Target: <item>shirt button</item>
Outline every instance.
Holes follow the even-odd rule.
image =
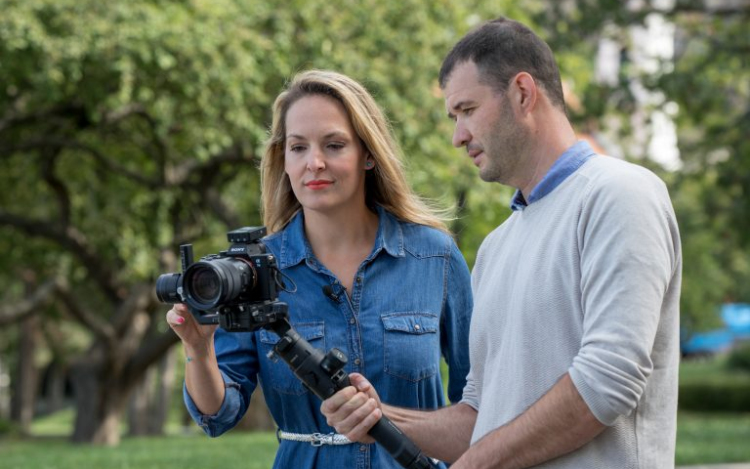
[[[362,361],[358,358],[354,360],[354,364],[359,365],[361,362]]]
[[[366,450],[366,446],[362,445],[359,448],[360,452],[365,452]]]
[[[356,282],[359,283],[363,282],[362,281],[362,277],[361,276],[357,276],[356,278]]]
[[[357,321],[353,318],[351,318],[349,322],[350,324],[354,325],[356,322]]]
[[[420,326],[421,325],[417,324],[414,326],[415,330],[420,330]]]

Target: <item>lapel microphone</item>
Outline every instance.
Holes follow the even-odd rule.
[[[336,293],[334,290],[333,286],[327,284],[322,287],[322,290],[323,294],[333,301],[338,304],[341,302],[340,295],[340,293]]]

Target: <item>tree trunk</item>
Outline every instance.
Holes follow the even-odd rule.
[[[38,371],[35,361],[35,356],[39,335],[39,321],[36,315],[32,315],[25,318],[20,324],[20,336],[17,366],[12,388],[11,407],[11,420],[18,424],[21,434],[26,435],[30,434],[30,428],[34,415],[34,409],[37,395]]]
[[[66,392],[66,379],[67,377],[65,368],[60,361],[53,360],[48,366],[44,376],[43,385],[41,392],[45,404],[42,413],[45,414],[51,414],[60,410],[65,406]]]
[[[9,373],[4,357],[0,354],[0,420],[9,419],[10,409],[10,392],[9,379],[7,379]]]
[[[169,352],[160,359],[157,367],[152,366],[146,373],[143,379],[136,387],[130,399],[128,415],[130,436],[163,435],[170,407],[175,378],[176,359],[173,352]]]
[[[151,396],[149,391],[153,384],[152,379],[153,373],[147,372],[135,387],[133,392],[129,399],[128,412],[128,436],[143,436],[148,434],[147,428],[148,414],[151,407]]]
[[[165,354],[159,362],[158,371],[158,377],[156,389],[156,394],[154,402],[155,406],[154,410],[150,415],[148,430],[150,435],[160,435],[164,434],[164,428],[167,422],[172,401],[173,391],[175,384],[175,378],[177,362],[175,351],[173,348],[171,351]]]
[[[75,363],[71,369],[71,377],[77,410],[72,441],[80,443],[89,443],[112,446],[119,444],[120,438],[120,423],[130,389],[120,383],[111,368],[103,366],[103,360],[88,358]]]

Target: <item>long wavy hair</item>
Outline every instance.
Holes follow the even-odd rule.
[[[448,228],[438,210],[432,208],[412,191],[405,178],[399,148],[386,117],[369,92],[358,82],[340,73],[321,70],[309,70],[296,75],[283,92],[277,97],[273,106],[273,121],[261,164],[261,180],[263,211],[263,219],[269,233],[280,231],[288,224],[301,207],[292,189],[290,181],[285,171],[286,119],[287,112],[294,103],[305,96],[322,95],[334,98],[343,105],[358,137],[375,163],[374,169],[367,171],[365,183],[365,201],[370,210],[380,205],[400,220],[433,227],[448,233]]]

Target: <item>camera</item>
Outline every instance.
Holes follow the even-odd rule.
[[[180,245],[182,273],[168,273],[159,276],[156,283],[156,295],[160,302],[171,304],[185,303],[200,324],[219,324],[228,331],[250,331],[258,329],[276,314],[281,314],[278,302],[278,291],[284,288],[274,255],[267,252],[261,240],[266,233],[266,227],[245,227],[226,233],[230,246],[226,251],[204,256],[197,262],[193,262],[192,244]]]
[[[230,246],[228,250],[202,257],[198,262],[193,263],[192,244],[180,245],[182,273],[168,273],[159,276],[156,283],[156,294],[159,301],[170,304],[186,303],[191,313],[200,324],[218,324],[228,332],[249,332],[264,328],[274,331],[280,338],[268,358],[281,357],[301,381],[315,394],[324,400],[350,384],[344,368],[348,357],[338,349],[332,349],[326,354],[316,349],[293,329],[289,321],[287,304],[277,300],[278,290],[295,293],[297,285],[289,278],[292,290],[286,288],[274,256],[268,253],[260,240],[266,233],[265,227],[246,227],[229,232],[227,236]],[[404,433],[384,415],[368,433],[379,443],[406,469],[428,469],[436,467]]]

